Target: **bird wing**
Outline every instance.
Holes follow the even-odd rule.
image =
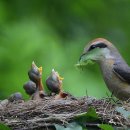
[[[127,64],[123,63],[124,64],[115,64],[113,68],[114,73],[122,80],[127,82],[130,83],[130,68]]]

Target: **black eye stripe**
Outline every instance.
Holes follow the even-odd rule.
[[[107,45],[103,43],[100,43],[95,46],[101,48],[106,48],[107,46]]]
[[[106,48],[108,46],[106,44],[102,43],[97,43],[99,44],[91,45],[88,51],[92,50],[93,49],[98,47],[101,48]]]

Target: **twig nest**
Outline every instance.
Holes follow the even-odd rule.
[[[41,91],[37,90],[32,96],[31,99],[34,100],[41,100],[46,96],[48,96],[43,92],[45,91]]]
[[[0,110],[4,109],[5,106],[6,108],[6,106],[9,102],[9,100],[7,99],[3,99],[5,100],[0,101]]]
[[[61,91],[58,95],[55,96],[55,99],[67,98],[68,94],[70,96],[68,93],[64,92]]]
[[[50,130],[49,128],[56,125],[57,124],[62,125],[74,121],[75,117],[76,117],[83,114],[84,113],[88,112],[89,108],[89,107],[93,107],[98,115],[100,121],[105,124],[108,123],[113,125],[120,126],[130,125],[130,123],[127,119],[123,117],[121,113],[116,111],[115,106],[115,105],[105,99],[102,99],[98,100],[94,98],[89,97],[85,97],[72,99],[69,95],[67,99],[65,99],[55,100],[55,99],[51,97],[42,99],[43,100],[30,100],[26,102],[20,103],[18,104],[14,102],[9,104],[4,108],[5,109],[0,111],[0,121],[7,125],[14,130],[28,130],[33,129],[37,130],[41,129],[46,130]],[[100,122],[96,122],[97,124]],[[90,122],[85,122],[88,123]]]
[[[43,90],[39,91],[39,95],[42,99],[43,98],[48,95],[43,91],[41,91]]]

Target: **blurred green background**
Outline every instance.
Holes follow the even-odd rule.
[[[35,61],[36,64],[43,67],[43,82],[45,86],[45,81],[48,76],[53,68],[59,72],[64,78],[64,90],[67,91],[76,96],[82,96],[86,95],[86,93],[90,96],[99,97],[105,97],[108,91],[105,85],[98,67],[96,64],[87,66],[89,67],[86,70],[82,71],[77,70],[74,66],[77,62],[81,53],[86,44],[91,40],[98,37],[103,37],[113,42],[117,47],[125,59],[130,65],[130,0],[29,0],[0,0],[0,99],[6,98],[11,94],[15,92],[19,91],[24,94],[24,98],[28,98],[24,91],[22,87],[25,82],[28,81],[28,77],[27,73],[30,68],[32,61]]]

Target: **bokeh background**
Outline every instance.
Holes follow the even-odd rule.
[[[125,59],[130,65],[130,0],[0,0],[0,99],[6,98],[11,94],[18,91],[22,93],[26,99],[28,97],[24,91],[22,87],[24,83],[28,81],[28,77],[27,73],[30,68],[32,61],[35,61],[36,64],[43,67],[43,82],[45,86],[45,81],[48,76],[53,68],[59,72],[64,78],[64,90],[67,91],[76,96],[83,96],[87,94],[98,98],[105,97],[108,91],[105,85],[98,67],[96,64],[88,66],[84,71],[78,70],[74,67],[78,60],[81,53],[86,44],[91,40],[98,37],[103,37],[113,42],[117,47]]]

